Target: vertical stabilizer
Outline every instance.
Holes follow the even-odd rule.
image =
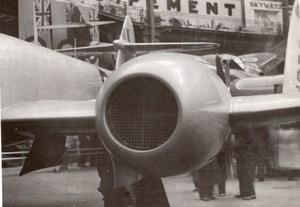
[[[123,26],[122,29],[119,40],[117,41],[120,43],[127,43],[125,42],[135,43],[135,37],[133,25],[130,17],[127,15],[124,20]],[[129,51],[125,49],[118,49],[116,61],[116,69],[125,62],[134,57],[135,57],[135,51]]]
[[[283,93],[293,94],[298,93],[300,92],[300,36],[299,5],[299,0],[296,0],[294,4],[290,22],[288,38],[287,44],[287,48],[285,61],[284,76],[283,89]]]
[[[81,17],[80,22],[85,23],[89,22],[90,17],[89,16],[89,12],[90,8],[83,4],[77,3],[79,4],[76,4],[77,7],[81,15]]]

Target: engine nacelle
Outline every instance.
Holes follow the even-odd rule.
[[[230,130],[228,123],[229,106],[231,97],[228,90],[219,77],[205,66],[197,61],[197,57],[182,54],[170,53],[156,53],[138,57],[127,62],[111,75],[102,87],[98,95],[96,103],[96,123],[98,132],[105,146],[114,156],[123,161],[130,167],[139,171],[154,174],[161,177],[184,173],[199,168],[205,164],[218,153],[225,142]]]

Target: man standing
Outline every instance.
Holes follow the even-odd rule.
[[[213,195],[214,187],[215,183],[216,184],[222,183],[218,161],[216,158],[215,160],[214,160],[197,171],[198,173],[197,180],[198,184],[197,185],[200,197],[201,200],[206,201],[212,200],[215,199]]]
[[[239,180],[239,184],[240,194],[235,196],[238,198],[242,198],[243,200],[247,200],[256,199],[255,188],[254,190],[255,167],[255,139],[257,129],[241,129],[234,132],[235,136],[234,147],[237,165],[237,175]]]

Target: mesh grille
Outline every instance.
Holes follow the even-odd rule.
[[[131,79],[121,84],[112,94],[109,99],[106,111],[109,127],[114,136],[124,145],[133,149],[146,150],[155,148],[167,141],[175,129],[178,119],[178,108],[176,100],[173,94],[165,85],[158,81],[150,78],[134,78],[136,79]]]

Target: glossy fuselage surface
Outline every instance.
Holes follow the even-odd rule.
[[[36,101],[52,100],[56,101],[61,100],[71,101],[95,99],[96,95],[101,87],[102,83],[100,74],[97,68],[92,65],[86,63],[39,46],[19,40],[15,38],[0,34],[0,52],[1,82],[1,104],[2,108],[8,107],[20,103]]]

